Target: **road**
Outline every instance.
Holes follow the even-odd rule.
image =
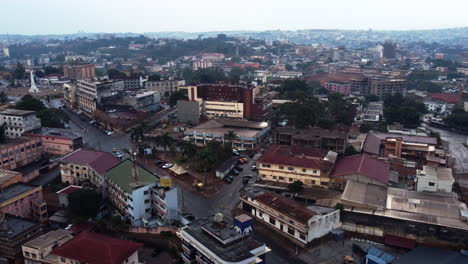
[[[468,173],[468,149],[462,144],[466,144],[468,137],[465,135],[454,133],[449,131],[431,127],[428,127],[430,130],[439,134],[442,140],[448,143],[449,152],[450,156],[455,159],[454,171],[460,173]]]

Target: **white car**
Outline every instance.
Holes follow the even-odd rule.
[[[165,169],[169,169],[169,168],[173,167],[173,164],[169,163],[164,164],[161,168]]]
[[[108,135],[109,136],[113,134],[113,132],[108,130],[105,131],[106,135]]]
[[[115,155],[118,159],[122,159],[123,157],[123,155],[121,153],[117,152],[115,152]]]

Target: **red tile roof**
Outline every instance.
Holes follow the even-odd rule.
[[[130,241],[113,238],[95,233],[86,231],[81,233],[67,242],[53,250],[51,254],[89,264],[120,264],[133,254],[136,251],[144,245]]]
[[[379,151],[381,143],[388,138],[397,138],[401,137],[404,142],[418,143],[432,145],[437,145],[437,138],[433,137],[425,136],[415,136],[395,134],[385,133],[369,133],[366,137],[363,147],[363,152],[376,155],[379,155]]]
[[[76,235],[81,233],[82,232],[88,232],[93,231],[97,224],[94,222],[80,222],[80,223],[73,225],[70,229]]]
[[[300,167],[316,169],[321,169],[325,171],[329,170],[333,164],[330,162],[323,160],[327,153],[328,152],[318,149],[309,147],[299,146],[294,146],[274,145],[265,153],[258,159],[258,163],[264,163],[275,164]]]
[[[348,175],[356,174],[360,174],[386,184],[388,183],[390,172],[390,165],[384,162],[366,155],[357,155],[343,158],[337,161],[333,170],[330,177],[340,177]]]
[[[80,189],[82,189],[82,187],[73,185],[71,185],[67,187],[58,191],[57,194],[63,194],[68,195]]]
[[[316,215],[313,211],[306,208],[294,201],[277,194],[270,192],[266,192],[255,197],[256,200],[276,210],[289,216],[302,222],[303,223],[307,223],[309,219]]]
[[[459,94],[455,94],[437,93],[434,93],[430,94],[431,99],[443,101],[446,103],[451,104],[456,104],[462,102],[462,96]]]
[[[102,174],[119,163],[121,161],[109,153],[97,151],[80,149],[63,158],[61,161],[67,163],[79,164],[83,165],[87,165],[93,168],[97,173]]]

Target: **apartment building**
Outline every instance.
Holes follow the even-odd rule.
[[[421,192],[440,192],[451,193],[453,188],[454,180],[451,168],[439,168],[428,166],[423,166],[423,170],[417,170],[416,179],[416,183],[415,187],[416,191]]]
[[[15,261],[19,261],[16,263],[21,263],[21,248],[23,244],[32,239],[38,236],[43,233],[43,227],[41,223],[20,217],[8,214],[0,213],[0,257],[6,258],[8,262],[14,263]]]
[[[42,186],[34,186],[18,182],[4,187],[0,193],[0,212],[30,219],[38,220],[39,221],[43,221],[47,219],[47,207],[45,202],[43,198]]]
[[[22,254],[24,258],[26,264],[56,263],[60,263],[59,261],[59,257],[50,254],[55,248],[59,247],[68,241],[73,238],[73,231],[69,230],[58,229],[49,232],[29,241],[22,245]]]
[[[154,91],[159,92],[161,96],[166,97],[167,97],[172,93],[178,90],[178,87],[186,85],[185,84],[185,80],[179,80],[171,78],[171,79],[166,80],[152,81],[147,81],[145,84],[145,89],[146,89],[150,91]]]
[[[329,91],[331,93],[338,93],[344,95],[349,95],[351,92],[351,85],[350,83],[340,82],[326,82],[325,85],[325,89]]]
[[[83,138],[81,134],[75,131],[68,129],[52,128],[42,127],[39,131],[32,133],[24,133],[23,136],[30,138],[39,138],[42,143],[42,148],[45,153],[52,155],[64,155],[72,152],[82,147],[83,145]]]
[[[41,124],[40,119],[36,117],[36,113],[33,111],[29,111],[13,109],[4,109],[0,111],[0,123],[5,125],[5,135],[9,138],[15,138],[20,137],[23,133],[37,130],[41,128]]]
[[[109,153],[91,150],[80,149],[73,152],[64,157],[60,161],[60,167],[61,179],[63,183],[81,186],[95,187],[101,190],[105,189],[105,182],[104,173],[111,168],[117,165],[121,161]]]
[[[367,122],[380,122],[383,116],[383,102],[379,101],[381,102],[370,102],[366,108],[366,110],[361,115],[361,117],[362,121]]]
[[[78,110],[90,117],[93,117],[98,105],[100,105],[103,98],[114,96],[123,91],[124,89],[124,81],[99,81],[85,80],[77,80],[76,98]]]
[[[336,161],[337,153],[330,151],[324,151],[315,148],[299,146],[288,146],[274,145],[261,156],[257,161],[258,172],[262,180],[269,181],[273,181],[286,184],[292,183],[296,181],[300,181],[307,186],[319,186],[328,188],[330,180],[329,175]]]
[[[222,214],[217,214],[213,219],[209,218],[204,218],[193,221],[186,226],[180,229],[180,237],[182,241],[182,259],[185,264],[197,263],[234,264],[264,264],[266,260],[266,254],[272,250],[265,245],[259,242],[249,235],[253,230],[253,223],[252,218],[244,214],[237,216],[232,221],[224,220]]]
[[[112,168],[105,173],[108,197],[110,201],[121,215],[129,219],[133,226],[140,226],[152,216],[152,190],[156,185],[159,180],[153,173],[129,160],[125,160]]]
[[[369,93],[372,94],[376,95],[381,99],[385,99],[385,97],[392,95],[394,95],[398,93],[404,95],[402,96],[406,96],[407,88],[407,81],[403,79],[370,79],[369,82]]]
[[[178,202],[178,190],[172,186],[172,179],[168,176],[163,176],[157,184],[151,188],[151,195],[152,201],[153,215],[157,215],[167,222],[170,223],[175,220],[179,220],[179,210],[180,210]]]
[[[95,71],[95,66],[92,64],[82,63],[76,62],[72,62],[63,66],[64,77],[66,78],[73,79],[88,79],[93,78],[96,76]]]
[[[39,160],[43,157],[42,142],[39,138],[34,138],[20,137],[18,138],[10,139],[7,143],[0,145],[0,154],[1,152],[0,167],[3,169],[9,170],[13,170],[29,164]]]
[[[314,206],[305,207],[292,200],[271,192],[261,192],[251,193],[247,192],[241,196],[242,209],[252,215],[257,219],[265,223],[267,226],[283,235],[287,238],[292,240],[300,245],[305,245],[316,239],[327,235],[330,231],[341,227],[340,216],[340,211],[333,208]]]
[[[22,174],[19,172],[6,170],[0,169],[0,189],[6,188],[7,187],[15,183],[23,181],[22,180]]]
[[[196,60],[192,62],[192,66],[193,70],[203,69],[212,68],[213,68],[213,63],[212,61],[204,60]]]
[[[124,103],[131,106],[135,109],[143,111],[156,111],[160,109],[160,93],[155,91],[143,91],[138,93],[128,94],[124,99]]]
[[[318,127],[314,127],[306,129],[297,129],[293,127],[276,127],[273,132],[272,143],[278,145],[294,145],[317,148],[319,149],[333,151],[339,153],[344,153],[345,149],[347,145],[348,137],[348,133],[344,131],[333,130],[323,129]]]

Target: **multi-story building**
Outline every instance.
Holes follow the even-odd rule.
[[[21,217],[38,220],[42,221],[47,219],[47,208],[46,204],[43,199],[42,186],[34,186],[26,184],[20,183],[14,183],[3,188],[0,194],[0,212],[18,216]]]
[[[77,100],[76,93],[77,87],[76,83],[65,83],[63,86],[63,90],[64,96],[63,100],[64,102],[64,106],[74,110],[77,109]]]
[[[21,246],[28,241],[38,236],[43,233],[43,229],[41,223],[36,222],[20,217],[8,214],[0,213],[0,256],[5,258],[13,263],[16,260],[20,261],[21,251]]]
[[[101,81],[81,80],[77,80],[77,88],[76,92],[77,106],[78,110],[83,112],[86,116],[93,117],[96,110],[101,103],[102,98],[110,97],[116,95],[124,90],[124,81],[107,81],[99,82]]]
[[[39,138],[34,138],[20,137],[18,138],[11,139],[5,144],[0,145],[0,154],[1,152],[0,167],[3,169],[9,170],[13,170],[26,165],[32,163],[41,159],[43,155],[42,142]]]
[[[385,97],[392,95],[398,94],[398,93],[404,96],[406,96],[407,90],[407,81],[403,79],[370,79],[369,82],[369,93],[377,96],[381,99],[385,99]]]
[[[123,81],[124,85],[124,89],[127,90],[131,89],[131,90],[143,88],[144,86],[145,81],[142,76],[138,76],[140,77],[132,77],[118,78],[114,80],[116,80]]]
[[[33,111],[29,111],[13,109],[4,109],[0,111],[0,123],[5,125],[5,135],[10,138],[20,137],[23,133],[37,130],[41,128],[41,124],[40,119],[36,117],[36,113]]]
[[[160,95],[166,97],[170,95],[172,93],[178,90],[178,87],[186,85],[185,84],[185,80],[179,80],[171,78],[167,80],[151,81],[147,81],[145,84],[145,89],[152,91],[156,91],[160,93]]]
[[[18,182],[21,182],[22,180],[22,174],[19,172],[6,170],[0,169],[0,189],[6,188],[7,187]]]
[[[34,133],[24,133],[23,136],[30,138],[39,138],[42,143],[42,149],[45,153],[53,155],[64,155],[74,151],[82,147],[83,145],[83,138],[81,134],[75,131],[68,129],[53,128],[49,128],[43,127],[41,130]]]
[[[271,101],[266,100],[262,95],[263,86],[236,85],[222,84],[201,84],[203,85],[193,86],[179,87],[179,90],[187,90],[188,100],[198,102],[200,106],[200,110],[201,117],[213,118],[216,117],[222,117],[253,120],[264,120],[268,111],[268,107],[271,105]]]
[[[133,242],[114,238],[88,231],[84,231],[73,237],[73,232],[65,230],[56,230],[45,234],[24,244],[22,248],[22,252],[25,259],[25,264],[38,264],[42,263],[57,264],[75,264],[79,263],[96,264],[136,264],[140,263],[138,259],[138,250],[144,245]]]
[[[77,62],[73,62],[63,66],[64,77],[66,78],[73,79],[90,79],[95,77],[96,76],[95,71],[95,67],[93,64],[81,63]]]
[[[102,190],[105,188],[105,181],[104,174],[105,172],[118,164],[121,161],[109,153],[91,150],[80,149],[73,152],[62,158],[60,162],[61,180],[64,183],[82,186],[92,186]]]
[[[110,201],[121,215],[128,218],[134,226],[140,226],[147,220],[151,218],[152,214],[152,196],[151,192],[153,187],[155,187],[159,179],[151,172],[129,160],[125,160],[112,168],[105,173],[108,197]]]
[[[252,230],[252,218],[244,214],[235,217],[233,223],[229,223],[223,219],[223,215],[219,214],[212,219],[204,218],[191,222],[180,230],[180,237],[182,241],[182,251],[181,255],[185,264],[197,263],[228,264],[264,264],[266,260],[266,254],[271,251],[266,245],[259,242],[249,235]]]
[[[272,143],[276,145],[296,145],[315,148],[332,151],[339,153],[344,153],[347,143],[348,137],[348,133],[343,131],[323,129],[318,127],[316,127],[305,129],[298,129],[291,127],[276,127],[273,132]]]
[[[337,153],[330,151],[324,151],[315,148],[300,146],[288,146],[274,145],[261,156],[257,161],[258,172],[262,180],[271,181],[288,184],[296,181],[300,181],[307,186],[317,186],[328,187],[330,180],[329,175],[336,161]]]
[[[292,200],[271,192],[247,193],[241,195],[242,209],[252,215],[257,219],[261,221],[274,230],[279,232],[286,237],[302,245],[307,244],[313,240],[319,238],[328,234],[331,230],[340,228],[341,224],[340,219],[340,211],[333,208],[314,206],[305,207]]]
[[[206,60],[219,61],[224,59],[225,58],[224,54],[220,53],[202,53],[201,56],[202,60]]]
[[[196,60],[192,62],[192,66],[193,70],[203,69],[212,68],[213,68],[213,62],[208,60]]]
[[[332,93],[338,93],[344,95],[349,95],[351,92],[351,85],[350,83],[340,82],[326,82],[325,85],[325,89]]]
[[[367,107],[364,113],[362,113],[362,121],[367,122],[380,122],[383,115],[383,102],[370,102]]]
[[[127,104],[131,106],[135,109],[145,111],[156,111],[160,109],[160,93],[155,91],[144,91],[133,94],[132,94],[125,96],[124,101]]]
[[[180,209],[178,203],[178,190],[172,186],[171,178],[168,176],[163,176],[157,184],[151,188],[151,195],[153,211],[154,215],[158,215],[164,220],[170,223],[171,222],[179,219],[179,211]]]
[[[423,192],[442,192],[451,193],[454,182],[454,178],[453,177],[451,168],[439,168],[427,166],[423,166],[423,170],[417,170],[416,179],[416,191]]]
[[[393,41],[385,41],[383,45],[383,57],[389,59],[394,59],[396,56],[396,51],[397,43]]]
[[[73,238],[73,231],[69,230],[57,229],[59,230],[53,230],[27,242],[22,245],[22,253],[26,264],[56,263],[60,263],[58,257],[50,254],[54,249],[61,246],[68,241]]]

